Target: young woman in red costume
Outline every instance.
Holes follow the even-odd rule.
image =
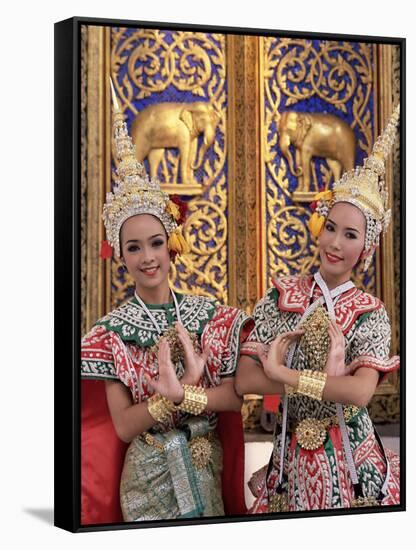
[[[186,252],[187,246],[179,230],[184,218],[184,205],[161,191],[158,181],[149,179],[134,156],[134,150],[123,116],[113,95],[115,111],[114,131],[118,160],[118,178],[114,192],[108,194],[103,216],[109,241],[135,282],[135,297],[99,320],[82,341],[82,430],[81,469],[82,487],[81,524],[170,519],[245,513],[243,485],[243,437],[240,410],[242,401],[235,393],[233,379],[239,354],[240,341],[253,328],[249,317],[235,308],[219,305],[214,300],[198,296],[178,294],[170,288],[168,280],[171,258],[177,253]]]
[[[284,277],[273,281],[274,285],[257,305],[253,314],[256,326],[244,345],[236,379],[237,393],[280,394],[282,398],[282,413],[276,424],[273,450],[269,465],[253,476],[250,485],[257,498],[251,511],[255,513],[278,511],[310,510],[399,504],[400,500],[398,457],[384,450],[366,408],[377,386],[386,375],[399,367],[399,357],[389,358],[391,328],[384,305],[379,299],[357,289],[351,281],[352,268],[363,259],[367,268],[379,240],[380,231],[387,227],[390,218],[383,180],[384,162],[393,142],[399,118],[398,108],[381,137],[377,140],[372,153],[363,166],[345,174],[333,185],[333,190],[318,194],[316,211],[310,221],[311,232],[319,238],[320,269],[313,277]]]

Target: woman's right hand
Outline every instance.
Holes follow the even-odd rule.
[[[281,375],[281,367],[285,368],[286,356],[290,346],[300,338],[301,338],[304,333],[304,329],[298,329],[293,331],[287,332],[277,336],[270,345],[268,352],[266,352],[265,348],[259,348],[259,358],[262,363],[264,371],[267,377],[277,382],[282,383]]]
[[[158,359],[159,375],[158,379],[152,378],[145,374],[146,383],[156,392],[160,394],[169,400],[177,404],[183,401],[184,395],[184,391],[180,382],[177,377],[174,366],[171,360],[171,354],[169,345],[166,338],[161,338],[159,342]]]

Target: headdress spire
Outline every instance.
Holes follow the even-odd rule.
[[[170,250],[179,254],[188,252],[189,248],[181,232],[180,226],[185,220],[183,205],[179,209],[174,199],[170,199],[168,194],[161,190],[159,181],[154,178],[149,178],[143,165],[136,160],[135,148],[131,138],[128,133],[127,125],[114,88],[113,82],[110,77],[112,101],[114,110],[113,119],[113,138],[115,143],[116,155],[118,162],[113,192],[107,193],[106,202],[103,207],[103,218],[108,240],[118,257],[121,257],[120,238],[120,231],[123,223],[130,217],[140,214],[151,214],[158,218],[164,227],[169,238],[168,245]]]

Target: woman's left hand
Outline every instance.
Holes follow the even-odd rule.
[[[285,359],[290,345],[300,338],[304,333],[304,329],[299,329],[294,331],[284,333],[276,337],[272,343],[267,354],[264,348],[259,352],[259,357],[262,363],[266,376],[272,380],[278,382],[282,382],[280,374],[280,369],[285,366]]]
[[[181,379],[181,384],[197,385],[202,377],[206,363],[210,353],[210,349],[208,348],[204,349],[200,355],[195,350],[188,332],[181,323],[177,322],[175,325],[178,335],[184,349],[185,372]]]

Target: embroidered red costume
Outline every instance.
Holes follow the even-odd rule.
[[[251,487],[257,498],[250,512],[257,513],[280,510],[274,506],[284,495],[288,510],[318,510],[351,506],[354,494],[344,454],[340,428],[336,421],[327,424],[327,431],[322,444],[314,450],[309,450],[302,445],[296,434],[296,424],[305,419],[324,421],[336,417],[335,402],[320,401],[298,394],[288,399],[288,419],[282,484],[279,484],[281,428],[278,423],[275,431],[273,451],[269,466],[256,473],[251,482]],[[335,305],[335,317],[345,336],[346,352],[345,363],[351,367],[351,375],[359,368],[365,367],[377,370],[382,378],[399,367],[399,357],[389,358],[390,336],[390,325],[384,306],[380,300],[355,288],[342,293]],[[366,408],[343,406],[348,435],[360,484],[365,497],[373,497],[384,505],[398,504],[400,500],[399,483],[399,457],[390,452],[384,453]],[[256,358],[258,343],[269,345],[278,335],[295,329],[307,307],[323,294],[317,285],[311,297],[312,277],[284,277],[274,281],[274,286],[256,306],[254,312],[255,328],[243,346],[241,353]],[[310,368],[301,345],[296,349],[291,368],[302,370]],[[381,495],[387,472],[387,464],[390,468],[386,495]]]
[[[130,389],[134,404],[148,399],[153,393],[143,375],[152,377],[158,372],[157,357],[152,347],[159,338],[143,307],[134,298],[99,321],[82,341],[82,466],[82,524],[107,523],[123,521],[120,506],[121,497],[125,519],[131,520],[129,497],[123,494],[123,480],[121,474],[127,446],[117,438],[108,412],[104,389],[104,380],[119,380]],[[211,350],[200,385],[207,388],[219,385],[223,377],[233,376],[238,359],[240,344],[253,325],[246,314],[234,308],[218,305],[211,299],[177,294],[182,322],[186,329],[197,336],[199,350],[208,346]],[[222,443],[223,456],[221,460],[221,447],[212,455],[214,478],[222,473],[222,497],[209,488],[209,494],[198,484],[205,506],[205,515],[219,515],[223,505],[226,514],[245,514],[243,485],[244,467],[242,420],[240,413],[213,413],[206,410],[201,416],[216,430]],[[137,475],[143,475],[143,482],[149,489],[135,510],[140,515],[133,520],[166,519],[180,516],[173,494],[174,485],[165,466],[166,460],[152,448],[141,441],[139,436],[130,445],[129,450],[140,443],[143,454],[153,453],[150,460],[148,456]],[[156,424],[152,431],[155,437],[166,436],[188,422],[190,416],[177,410],[170,421]],[[173,304],[148,306],[163,331],[177,320]],[[161,460],[161,481],[153,479],[157,461]],[[183,364],[179,361],[175,366],[179,379],[183,373]],[[152,459],[155,466],[152,471]]]

